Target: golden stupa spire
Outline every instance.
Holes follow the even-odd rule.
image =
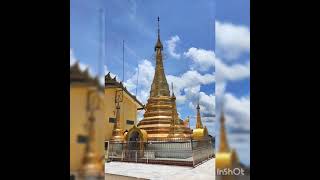
[[[94,110],[96,109],[90,109],[92,108],[92,104],[90,104],[91,100],[90,95],[93,95],[91,94],[88,95],[89,102],[88,109],[90,113],[88,120],[88,139],[86,143],[84,155],[80,172],[81,175],[85,177],[95,177],[102,176],[100,175],[105,173],[103,173],[104,171],[103,166],[100,159],[97,155],[96,151],[95,138],[95,133],[94,124],[95,120],[94,115]]]
[[[171,98],[172,108],[172,115],[171,128],[170,132],[168,136],[168,138],[174,138],[172,139],[181,138],[185,138],[185,135],[181,126],[184,127],[184,125],[180,122],[177,110],[176,101],[176,99],[173,88],[173,82],[172,85],[172,94]]]
[[[159,49],[162,51],[163,50],[163,46],[160,39],[160,29],[159,25],[160,27],[159,22],[160,20],[158,15],[158,20],[157,18],[158,22],[158,27],[157,32],[158,30],[158,36],[156,37],[158,37],[155,47],[154,51],[155,50],[156,52],[158,48]]]
[[[124,141],[124,138],[123,131],[120,127],[120,106],[119,102],[121,101],[120,99],[121,95],[118,95],[116,98],[116,104],[117,102],[116,109],[116,122],[114,123],[114,127],[112,132],[112,136],[110,140],[113,141],[120,142]]]
[[[156,56],[156,65],[154,78],[151,86],[150,97],[166,96],[170,96],[169,88],[168,85],[164,71],[163,62],[163,58],[162,53],[163,47],[160,38],[160,37],[159,18],[158,16],[158,37],[157,42],[155,46]]]
[[[173,122],[173,126],[174,126],[178,123],[177,120],[179,119],[178,116],[176,104],[176,99],[173,89],[173,81],[172,83],[172,97],[171,95],[172,103],[172,107],[173,115],[172,113]]]
[[[223,109],[222,109],[220,117],[220,141],[219,152],[229,152],[230,150],[227,139],[226,131],[225,126],[225,120],[224,113]]]
[[[172,127],[171,135],[168,136],[171,137],[172,137],[173,135],[173,138],[176,133],[176,121],[177,115],[176,104],[175,102],[176,98],[173,91],[173,82],[172,84],[172,98],[171,96],[172,100],[172,120],[171,129]]]
[[[203,128],[203,126],[201,121],[200,108],[199,103],[198,101],[197,108],[197,115],[196,128]]]

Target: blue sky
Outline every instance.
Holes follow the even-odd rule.
[[[125,40],[125,77],[124,82],[134,95],[136,88],[137,71],[139,67],[139,76],[138,97],[141,101],[145,102],[149,94],[149,90],[153,75],[155,62],[153,56],[157,34],[157,16],[160,16],[160,34],[164,49],[165,57],[164,64],[168,82],[173,82],[177,101],[178,110],[182,119],[191,116],[191,127],[195,126],[195,106],[199,100],[202,113],[209,117],[202,117],[211,134],[218,134],[212,117],[217,99],[217,119],[219,115],[221,102],[216,97],[215,89],[220,80],[218,95],[226,96],[224,105],[227,122],[228,129],[242,130],[244,132],[248,129],[248,125],[239,126],[239,123],[250,123],[246,110],[242,108],[247,106],[250,99],[249,86],[248,62],[250,58],[250,50],[247,44],[248,35],[247,30],[250,26],[249,15],[249,1],[237,0],[198,0],[195,4],[194,0],[98,0],[71,0],[70,25],[70,58],[79,60],[83,67],[88,66],[93,75],[99,71],[109,71],[122,80],[122,41]],[[249,148],[248,136],[242,135],[230,135],[230,144],[236,147],[242,162],[249,165]],[[102,64],[99,64],[99,22],[101,18],[98,10],[102,8],[104,10],[106,19],[105,24],[106,28],[105,33],[105,56]],[[228,39],[228,33],[237,34],[240,38]],[[221,71],[220,75],[215,73],[215,69],[220,67]],[[218,26],[221,30],[219,34],[214,30]],[[239,138],[244,136],[245,140],[240,143]],[[214,61],[218,62],[216,66]]]

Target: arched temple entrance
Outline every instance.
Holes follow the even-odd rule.
[[[145,144],[147,141],[147,132],[144,130],[140,129],[135,126],[129,130],[126,136],[127,146],[126,152],[127,151],[126,155],[126,159],[129,160],[136,160],[144,156]]]

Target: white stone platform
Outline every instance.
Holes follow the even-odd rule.
[[[200,180],[198,179],[205,180],[215,180],[215,159],[213,158],[201,164],[194,168],[190,167],[176,166],[163,165],[151,164],[131,163],[123,162],[110,162],[105,164],[106,177],[108,176],[117,177],[117,179],[136,179],[143,178],[141,179],[160,180]]]

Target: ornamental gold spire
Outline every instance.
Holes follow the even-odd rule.
[[[160,30],[159,23],[160,19],[159,21],[159,15],[158,17],[158,36],[156,37],[158,37],[155,47],[155,51],[157,51],[157,49],[163,50],[163,46],[160,39]]]
[[[120,127],[120,106],[119,102],[120,102],[121,95],[117,95],[119,96],[116,96],[116,104],[117,102],[116,109],[116,121],[114,125],[113,131],[112,132],[112,136],[110,140],[112,141],[123,142],[124,140],[123,131]]]
[[[196,128],[203,128],[202,122],[201,122],[200,107],[198,102],[197,107],[197,115]]]
[[[220,120],[220,141],[219,152],[229,152],[230,150],[227,140],[227,137],[225,127],[225,119],[223,110],[222,109]]]
[[[173,89],[173,83],[171,84],[172,86],[172,97],[171,95],[172,103],[172,122],[173,124],[171,125],[175,126],[178,122],[176,121],[179,119],[178,116],[176,104],[176,99]]]
[[[178,114],[177,109],[176,102],[176,98],[173,89],[173,82],[172,85],[172,94],[171,98],[172,108],[172,118],[170,128],[170,132],[168,136],[168,138],[176,139],[176,138],[180,139],[182,138],[186,138],[186,137],[183,131],[184,131],[185,125],[181,124]]]
[[[160,38],[159,17],[158,16],[158,37],[157,42],[155,46],[156,58],[156,65],[154,78],[151,86],[150,97],[166,96],[170,96],[169,88],[168,85],[164,71],[163,60],[162,52],[163,48]]]
[[[103,166],[101,163],[101,161],[98,156],[96,151],[95,136],[95,131],[94,122],[95,124],[94,111],[95,109],[91,107],[96,106],[91,103],[92,102],[99,102],[99,100],[97,101],[93,100],[92,98],[92,92],[88,92],[88,109],[90,113],[88,120],[88,139],[85,146],[85,150],[81,168],[80,171],[80,175],[83,177],[99,177],[104,171]],[[93,97],[93,98],[97,98],[95,97]]]

